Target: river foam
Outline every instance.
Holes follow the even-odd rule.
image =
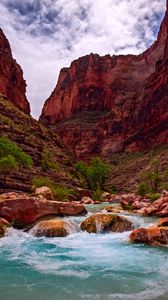
[[[0,277],[0,292],[2,300],[10,300],[11,298],[15,300],[78,300],[82,299],[101,300],[130,300],[134,299],[139,300],[168,300],[168,289],[167,285],[168,279],[168,270],[167,266],[168,256],[167,248],[153,247],[131,244],[128,239],[130,232],[105,234],[89,234],[85,232],[72,232],[69,236],[62,238],[56,238],[34,237],[32,234],[10,228],[6,237],[0,239],[0,262],[1,266]],[[147,227],[155,221],[151,218],[143,218],[136,215],[126,216],[133,221],[136,227],[143,226]],[[83,217],[72,217],[67,219],[78,224],[83,220]]]

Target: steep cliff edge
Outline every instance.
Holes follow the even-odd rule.
[[[13,58],[11,50],[10,45],[2,30],[0,28],[0,93],[5,96],[13,103],[19,108],[25,112],[25,113],[30,114],[30,106],[28,100],[27,102],[26,93],[26,83],[23,77],[23,72],[21,68]]]
[[[122,151],[139,151],[146,148],[150,148],[154,145],[167,143],[168,139],[168,89],[167,66],[168,24],[168,15],[167,11],[165,17],[161,25],[157,40],[148,50],[138,56],[134,55],[121,55],[112,57],[108,55],[101,57],[95,54],[91,54],[74,61],[69,68],[65,68],[61,70],[57,85],[50,97],[45,103],[40,119],[40,121],[58,132],[63,139],[75,152],[77,157],[82,158],[86,158],[91,155],[100,155],[108,158],[112,153]]]

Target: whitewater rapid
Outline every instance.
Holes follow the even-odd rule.
[[[62,300],[66,299],[71,300],[87,299],[104,300],[123,299],[152,300],[168,300],[168,253],[167,248],[145,246],[131,244],[128,239],[130,232],[103,234],[91,234],[79,231],[63,238],[56,238],[34,237],[32,234],[10,228],[6,237],[0,239],[0,299],[5,300],[19,300]],[[128,218],[133,221],[136,227],[147,227],[156,221],[152,218],[145,218],[135,215],[128,216]],[[75,222],[78,226],[85,217],[64,218]],[[88,214],[90,215],[94,208],[90,205]]]

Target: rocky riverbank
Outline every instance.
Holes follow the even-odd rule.
[[[130,241],[137,243],[146,243],[152,245],[168,245],[168,193],[164,192],[158,200],[152,202],[148,199],[143,199],[140,197],[133,194],[115,195],[111,195],[105,192],[102,196],[107,205],[100,211],[98,213],[87,216],[81,223],[78,230],[86,231],[90,233],[124,232],[133,230],[130,236]],[[30,195],[23,193],[17,193],[13,192],[9,193],[5,193],[0,196],[0,235],[2,238],[6,234],[8,227],[12,226],[12,227],[20,229],[30,230],[37,236],[56,237],[63,237],[67,235],[73,230],[77,230],[74,224],[68,221],[64,221],[63,216],[83,216],[87,215],[87,211],[85,207],[89,204],[95,205],[99,203],[85,196],[86,204],[83,198],[79,201],[58,202],[53,200],[50,191],[44,188],[37,190],[34,195]],[[125,214],[129,216],[136,214],[141,216],[146,216],[165,217],[151,227],[147,228],[135,228]],[[84,190],[80,190],[82,196],[85,194]],[[86,194],[90,195],[87,190]]]

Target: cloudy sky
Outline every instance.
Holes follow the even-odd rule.
[[[45,100],[50,94],[56,84],[60,69],[69,66],[72,60],[84,55],[91,53],[97,53],[101,55],[109,54],[126,54],[130,53],[135,54],[139,53],[146,49],[156,38],[162,18],[165,12],[166,0],[0,0],[0,26],[4,31],[10,42],[14,56],[23,69],[25,78],[27,82],[27,96],[31,104],[32,115],[37,118],[41,111],[42,106]]]

